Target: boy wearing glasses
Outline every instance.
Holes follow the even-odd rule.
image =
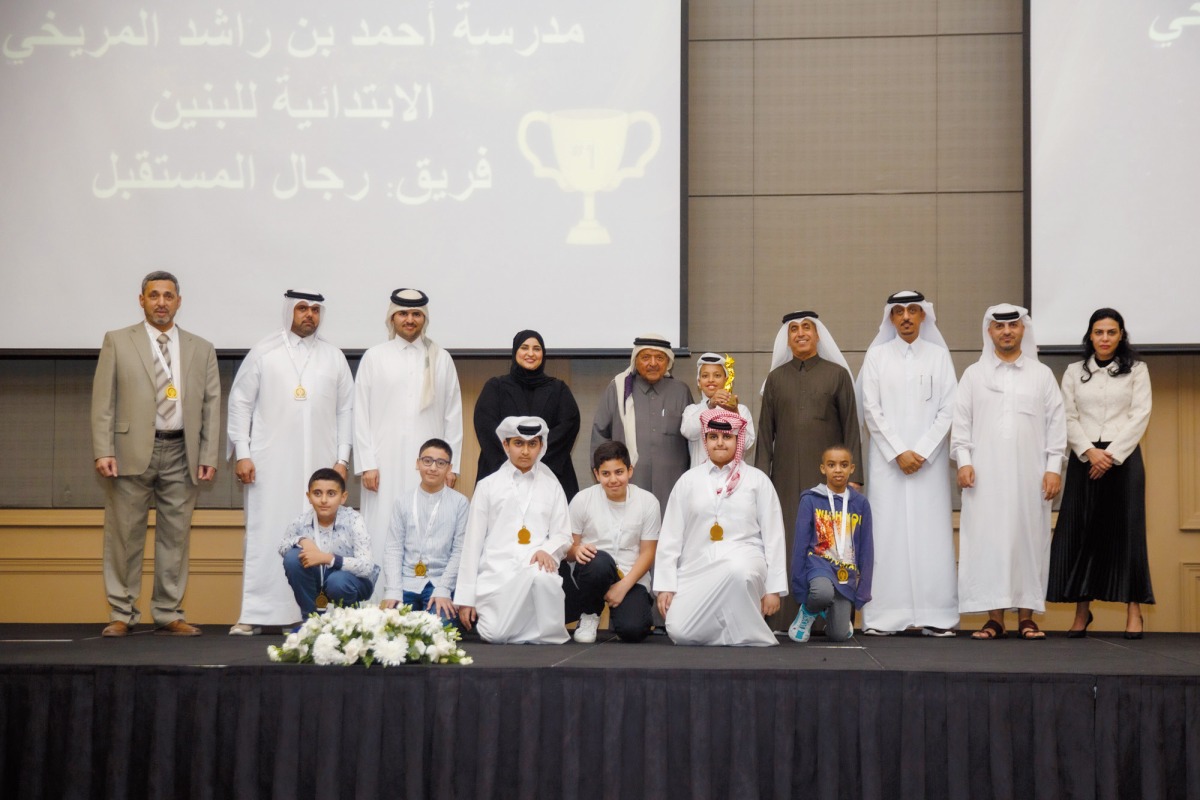
[[[411,493],[398,496],[392,510],[384,558],[384,606],[409,605],[413,610],[433,612],[446,622],[457,622],[457,616],[452,600],[460,562],[468,515],[469,504],[464,495],[446,485],[453,458],[451,446],[443,440],[435,438],[427,441],[421,446],[416,464],[421,484]]]

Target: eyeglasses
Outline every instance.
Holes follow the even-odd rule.
[[[450,466],[451,464],[450,460],[430,457],[421,457],[418,462],[425,467],[431,467],[435,466],[439,469],[443,469]]]

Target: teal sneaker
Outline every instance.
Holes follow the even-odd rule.
[[[801,605],[798,614],[789,627],[788,632],[789,638],[795,642],[802,643],[809,641],[813,623],[820,615],[809,612],[804,605]]]

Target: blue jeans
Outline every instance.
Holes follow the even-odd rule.
[[[301,549],[296,547],[283,554],[283,568],[301,611],[302,621],[317,611],[315,601],[321,589],[321,566],[303,567],[300,561]],[[349,606],[370,598],[373,588],[373,581],[358,576],[344,570],[330,570],[326,568],[324,592],[330,603]]]
[[[402,603],[409,606],[415,611],[430,611],[431,601],[434,588],[432,582],[427,582],[424,588],[420,593],[407,591],[403,591],[402,598]],[[448,616],[442,613],[432,611],[429,613],[436,613],[445,622],[450,622],[457,628],[461,628],[457,616]]]

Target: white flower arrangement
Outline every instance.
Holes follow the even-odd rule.
[[[360,662],[369,667],[374,664],[396,666],[407,663],[472,664],[472,659],[457,644],[461,637],[457,629],[443,622],[437,615],[422,611],[413,611],[409,605],[386,609],[364,604],[357,606],[328,608],[324,614],[314,614],[294,633],[288,635],[282,646],[268,646],[270,661],[330,665],[352,665]]]

